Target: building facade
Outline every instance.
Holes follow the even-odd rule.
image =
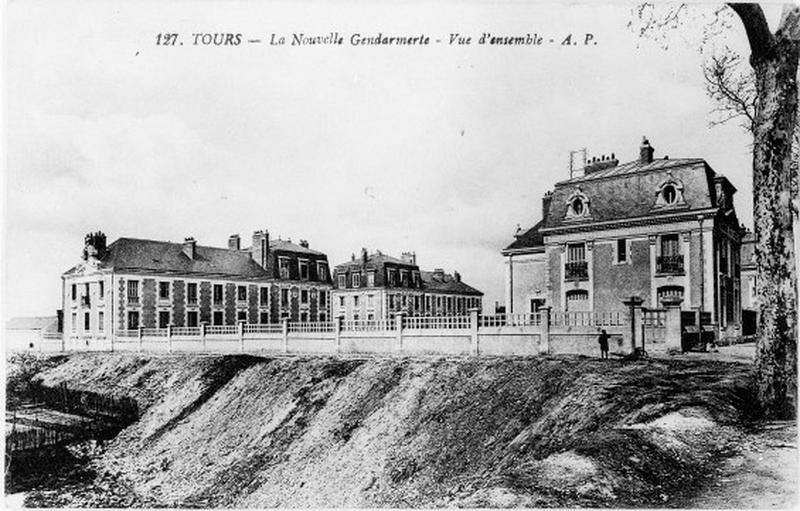
[[[742,239],[741,252],[741,271],[742,293],[742,335],[752,335],[756,333],[760,306],[760,300],[758,294],[758,281],[756,271],[755,238],[753,232],[747,231]]]
[[[118,331],[145,328],[164,328],[168,326],[233,325],[242,321],[254,324],[277,323],[284,317],[294,321],[324,321],[330,318],[329,310],[331,283],[327,255],[310,249],[305,239],[296,245],[289,240],[270,240],[268,231],[258,231],[253,234],[251,247],[241,249],[239,235],[231,235],[227,248],[199,246],[193,238],[186,238],[183,244],[122,237],[106,247],[106,236],[99,232],[86,235],[82,262],[62,275],[65,338],[79,341],[84,338],[104,338]]]
[[[441,269],[421,271],[416,263],[416,253],[403,253],[400,259],[381,253],[368,254],[366,249],[362,249],[360,257],[352,256],[350,261],[337,265],[334,271],[334,290],[332,294],[332,313],[347,320],[391,320],[395,313],[402,311],[411,316],[439,316],[466,315],[471,308],[480,308],[483,293],[461,281],[460,273],[447,274]]]
[[[717,174],[703,159],[654,159],[654,150],[645,138],[637,160],[622,164],[614,157],[595,159],[568,180],[557,183],[543,198],[541,220],[528,230],[518,230],[515,240],[502,251],[505,261],[505,310],[510,313],[529,313],[547,305],[558,311],[585,311],[608,312],[625,310],[622,299],[635,295],[643,299],[645,307],[659,308],[664,297],[675,296],[682,298],[682,309],[710,312],[713,320],[723,328],[738,328],[741,322],[740,248],[743,234],[735,213],[733,199],[736,189],[724,176]]]

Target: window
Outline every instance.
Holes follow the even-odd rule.
[[[360,279],[361,275],[358,273],[353,273],[351,277],[352,277],[352,288],[356,288],[360,287]]]
[[[128,311],[127,317],[128,321],[128,329],[135,329],[139,328],[140,324],[139,319],[139,311]]]
[[[289,266],[290,262],[288,257],[279,257],[279,274],[280,278],[285,279],[290,279],[290,270]]]
[[[308,280],[309,276],[308,265],[308,261],[306,260],[299,260],[298,264],[299,266],[299,271],[300,279],[303,280]]]
[[[262,324],[268,324],[269,322],[269,313],[267,312],[260,312],[259,318],[259,322]]]
[[[368,295],[367,296],[367,307],[370,308],[374,308],[374,295],[370,294]]]
[[[391,286],[396,286],[397,282],[396,281],[396,273],[394,269],[388,269],[387,272],[387,276],[388,284]]]
[[[394,310],[395,306],[395,296],[393,295],[389,295],[389,308],[390,310]]]
[[[401,308],[405,308],[407,304],[407,297],[406,295],[402,295],[401,298]]]
[[[103,333],[104,329],[104,312],[100,311],[99,313],[98,311],[98,331]]]
[[[213,284],[213,304],[222,304],[223,300],[223,285],[219,284]]]
[[[267,306],[269,302],[269,288],[263,287],[261,288],[260,289],[260,305],[263,306]]]
[[[83,327],[84,331],[89,331],[91,330],[90,319],[90,314],[91,313],[88,312],[84,313],[84,323]]]
[[[169,282],[159,282],[158,285],[158,298],[161,300],[168,300],[169,298]]]
[[[420,284],[420,276],[418,271],[414,271],[412,275],[413,283],[414,287],[418,287],[417,288],[421,287]]]
[[[224,318],[223,311],[214,311],[213,314],[213,324],[216,325],[223,325],[224,321]]]
[[[368,272],[367,277],[367,286],[370,287],[374,287],[375,285],[375,272]]]
[[[285,289],[281,289],[281,305],[285,307],[289,305],[289,289],[287,288],[283,288]]]
[[[369,321],[373,321],[375,316],[374,315],[373,313],[368,313],[367,316],[367,320]]]
[[[327,305],[327,291],[322,290],[324,291],[320,291],[319,296],[319,303],[321,307],[323,307]]]
[[[338,273],[338,288],[342,289],[346,287],[346,276],[344,273],[340,273],[339,275]]]
[[[674,185],[669,184],[665,186],[662,190],[662,194],[665,204],[671,205],[675,203],[677,199],[677,193],[676,189]]]
[[[339,299],[339,305],[341,308],[345,307],[345,298],[344,296],[340,296]]]
[[[90,285],[87,281],[85,284],[84,282],[84,291],[83,295],[86,297],[89,297],[90,293]]]
[[[309,302],[309,291],[305,289],[302,289],[300,293],[301,303],[306,304]]]
[[[588,310],[588,291],[584,290],[571,290],[566,293],[566,311],[584,311]]]
[[[354,313],[353,316],[353,320],[357,322],[358,320],[359,322],[360,317],[358,313]]]
[[[402,270],[398,273],[400,273],[400,280],[401,286],[406,287],[408,287],[408,271],[406,270]]]
[[[102,280],[98,282],[98,294],[100,299],[103,299],[104,297],[104,280],[103,282]]]
[[[616,242],[616,263],[623,263],[627,262],[628,258],[627,245],[627,239],[618,239]]]
[[[418,295],[414,297],[414,310],[416,311],[420,310],[420,296]]]
[[[246,301],[247,299],[247,287],[245,286],[237,286],[237,300],[240,301]]]
[[[574,200],[573,198],[571,205],[573,213],[576,216],[580,216],[583,214],[584,210],[584,206],[583,201],[579,198],[575,198]]]
[[[198,312],[196,311],[191,311],[187,312],[187,326],[190,327],[197,327],[198,325]]]
[[[320,312],[319,315],[319,320],[320,322],[324,322],[327,321],[327,316],[325,312]]]
[[[247,319],[247,311],[241,310],[237,312],[237,321],[246,321]]]
[[[170,323],[170,311],[159,311],[158,316],[158,328],[167,328]]]
[[[317,279],[320,281],[327,281],[327,264],[323,263],[317,263]]]
[[[565,270],[565,279],[570,280],[584,280],[588,279],[588,266],[585,257],[585,243],[577,243],[575,244],[568,244],[567,248]]]
[[[672,274],[679,273],[683,273],[683,257],[680,252],[679,240],[677,234],[670,234],[661,236],[660,250],[661,252],[657,259],[657,273]]]
[[[76,284],[72,284],[71,287],[71,296],[73,301],[77,299],[77,286]]]
[[[304,311],[300,313],[300,322],[307,322],[308,320],[308,313]]]
[[[192,304],[197,304],[197,283],[187,283],[187,303]]]
[[[357,308],[359,305],[359,297],[360,296],[357,295],[353,296],[353,304],[354,308]]]

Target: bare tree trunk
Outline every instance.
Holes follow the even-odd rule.
[[[791,182],[792,172],[792,143],[796,120],[798,95],[797,75],[800,53],[797,42],[776,37],[768,51],[753,53],[750,60],[756,75],[757,97],[754,137],[753,181],[757,276],[761,303],[756,357],[757,389],[760,403],[766,416],[777,418],[795,418],[797,399],[797,283],[792,211],[793,189]]]

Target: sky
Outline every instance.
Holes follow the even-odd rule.
[[[369,5],[359,2],[257,2],[209,0],[198,2],[66,2],[10,1],[5,7],[3,58],[4,137],[2,285],[5,317],[54,314],[60,306],[61,274],[80,261],[84,233],[101,229],[109,238],[134,237],[180,242],[191,235],[202,245],[226,246],[228,235],[239,233],[247,245],[254,230],[267,229],[274,238],[306,239],[335,265],[365,248],[395,255],[414,250],[421,269],[459,270],[464,281],[483,291],[486,309],[503,300],[503,247],[511,243],[518,223],[525,229],[541,219],[541,196],[558,181],[569,177],[568,151],[586,147],[589,157],[613,153],[623,162],[636,158],[642,136],[648,136],[657,157],[701,157],[738,187],[736,206],[741,222],[752,223],[750,138],[735,124],[709,128],[713,104],[702,85],[701,16],[671,32],[668,48],[630,31],[631,5],[398,1]],[[192,45],[193,33],[241,33],[244,40],[299,33],[323,35],[336,30],[346,39],[342,46]],[[443,42],[423,47],[355,47],[347,44],[351,34],[425,35]],[[544,36],[542,46],[477,46],[480,34]],[[743,51],[745,33],[734,23],[723,42]],[[183,46],[156,46],[158,33],[178,33]],[[447,45],[451,32],[473,37],[472,45]],[[571,33],[579,45],[557,44]],[[694,6],[699,16],[714,6]],[[597,44],[582,45],[586,32]]]

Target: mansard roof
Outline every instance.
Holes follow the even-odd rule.
[[[578,225],[709,209],[716,206],[714,179],[716,175],[703,159],[658,159],[648,163],[637,160],[556,183],[543,228],[548,229]],[[671,207],[657,207],[656,202],[661,186],[667,182],[677,182],[682,188],[682,203]],[[589,201],[588,212],[584,218],[569,218],[567,214],[570,199],[578,193]]]
[[[529,229],[520,234],[516,235],[514,241],[504,249],[504,252],[527,249],[531,249],[539,247],[544,247],[544,237],[541,231],[541,227],[544,225],[544,220],[541,220]]]
[[[484,293],[468,285],[450,274],[426,271],[422,271],[420,275],[423,282],[423,288],[427,291],[440,293],[483,296]]]

